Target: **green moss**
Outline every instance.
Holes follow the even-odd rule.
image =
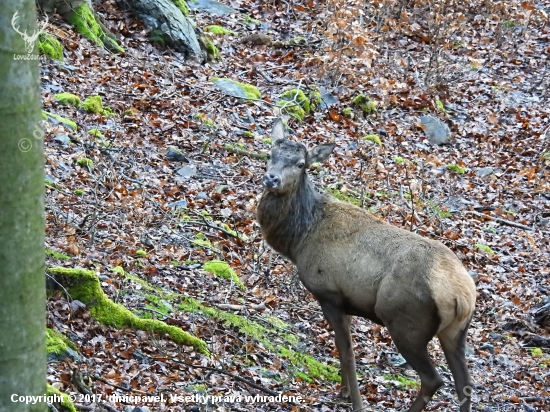
[[[62,284],[67,288],[72,298],[80,301],[87,305],[91,314],[96,320],[102,324],[118,328],[131,327],[137,329],[156,333],[169,335],[175,343],[194,346],[200,352],[208,356],[209,352],[204,341],[174,326],[166,324],[157,320],[139,318],[123,306],[110,300],[105,294],[101,288],[99,280],[95,273],[91,270],[54,267],[47,270],[50,275],[63,278]]]
[[[39,36],[38,43],[39,49],[43,54],[49,58],[54,60],[63,61],[63,47],[61,43],[52,35],[48,33],[42,32]]]
[[[447,169],[451,171],[452,172],[459,174],[463,174],[467,171],[466,170],[464,167],[454,164],[449,164],[448,166],[447,164]]]
[[[339,374],[338,368],[321,363],[309,355],[292,351],[287,348],[278,345],[278,354],[288,359],[292,365],[296,366],[301,365],[307,369],[307,374],[308,378],[326,380],[334,382],[338,382],[341,380]]]
[[[311,102],[309,98],[305,96],[304,92],[301,90],[296,88],[284,92],[280,95],[280,99],[282,100],[296,103],[300,105],[306,113],[311,113]]]
[[[72,120],[68,119],[56,114],[43,111],[43,116],[46,115],[50,121],[50,118],[54,119],[55,121],[63,123],[68,126],[74,130],[77,130],[77,123]]]
[[[138,249],[140,250],[136,250],[136,255],[141,256],[146,256],[147,254],[148,253],[144,250]]]
[[[54,257],[55,259],[66,260],[70,260],[71,258],[71,257],[63,253],[55,251],[55,250],[48,249],[45,251],[46,255]]]
[[[246,14],[242,17],[244,17],[244,22],[247,24],[252,24],[260,26],[262,24],[261,21],[258,20],[253,18],[247,14]]]
[[[216,127],[216,125],[214,121],[205,114],[198,112],[200,113],[196,113],[193,117],[196,119],[200,120],[200,121],[202,124],[215,129]]]
[[[113,116],[114,114],[113,109],[107,106],[104,106],[102,100],[100,96],[94,95],[96,96],[90,96],[83,102],[82,107],[86,112],[105,115],[106,116]]]
[[[105,47],[111,51],[117,53],[121,53],[125,51],[116,41],[105,32],[94,16],[93,12],[87,4],[83,3],[75,9],[73,13],[68,16],[68,21],[73,25],[74,25],[78,32],[86,37],[101,47]]]
[[[272,139],[270,138],[265,138],[261,141],[264,143],[271,146],[272,144]]]
[[[207,35],[201,35],[200,38],[208,57],[208,60],[213,61],[218,61],[222,58],[220,53],[216,46],[214,44],[211,38]]]
[[[183,14],[184,16],[188,16],[189,14],[189,8],[187,4],[184,0],[172,0],[173,2]]]
[[[81,101],[79,97],[71,93],[68,93],[65,92],[57,94],[54,97],[55,101],[61,104],[73,106],[78,107],[81,105]]]
[[[52,329],[48,328],[46,330],[46,348],[48,354],[54,354],[59,355],[67,351],[68,347],[76,351],[76,346],[67,337],[60,333]]]
[[[227,82],[231,82],[239,86],[243,91],[246,97],[252,99],[259,99],[261,98],[261,94],[260,90],[256,87],[252,85],[235,81],[228,78],[226,78],[212,77],[210,80],[215,83],[216,81],[221,80]]]
[[[442,209],[436,202],[432,201],[427,201],[428,208],[431,212],[435,214],[440,218],[448,218],[452,216],[452,213],[451,213],[445,209]]]
[[[73,191],[73,193],[79,196],[83,195],[84,191],[81,189],[77,189]]]
[[[229,34],[233,35],[237,35],[237,33],[233,31],[227,29],[221,26],[217,25],[209,25],[204,28],[204,30],[211,33],[215,35],[225,35]]]
[[[310,105],[311,110],[315,110],[322,102],[322,96],[320,92],[315,90],[314,90],[309,93]]]
[[[93,128],[88,130],[88,134],[89,134],[97,138],[103,138],[103,135],[101,131],[95,128]]]
[[[69,396],[50,385],[48,383],[46,391],[46,395],[49,396],[57,395],[57,396],[62,398],[61,406],[67,411],[72,412],[77,412],[77,410],[74,405]]]
[[[396,156],[391,159],[396,163],[400,164],[404,163],[404,161],[403,157]]]
[[[345,194],[335,188],[327,190],[329,193],[336,198],[344,202],[350,203],[356,205],[356,206],[360,206],[360,201],[354,197],[350,195]]]
[[[364,94],[360,94],[351,101],[361,109],[363,113],[368,114],[375,112],[377,107],[377,103],[371,100],[366,96]]]
[[[191,244],[200,248],[205,248],[210,250],[216,253],[221,253],[221,250],[213,246],[211,242],[201,233],[199,233],[194,237],[196,238],[191,241]]]
[[[237,275],[233,270],[228,263],[218,260],[212,260],[204,263],[203,269],[210,273],[222,278],[230,279],[242,289],[246,288]]]
[[[342,113],[345,117],[350,118],[351,118],[353,114],[353,110],[351,108],[347,107],[343,109],[342,108]]]
[[[541,348],[537,347],[538,348],[531,348],[530,350],[531,356],[535,357],[539,357],[543,356],[543,352]]]
[[[364,136],[363,139],[374,143],[379,146],[382,146],[382,142],[379,136],[375,134],[369,134],[371,135]]]
[[[304,118],[306,113],[304,109],[299,105],[293,102],[282,100],[276,103],[278,107],[282,108],[283,112],[295,119],[301,122]]]
[[[475,247],[480,250],[481,250],[490,255],[495,255],[496,253],[488,246],[483,244],[477,243],[476,242]]]
[[[390,375],[384,375],[384,380],[385,378],[387,381],[391,381],[398,382],[400,390],[401,389],[414,388],[419,388],[420,386],[420,382],[415,381],[402,376],[388,374]]]
[[[93,167],[94,165],[92,160],[88,158],[82,157],[84,158],[78,158],[76,162],[79,166],[88,168],[89,169],[93,169]]]
[[[244,130],[244,135],[249,138],[253,138],[254,137],[254,133],[250,131],[246,130],[245,132]]]

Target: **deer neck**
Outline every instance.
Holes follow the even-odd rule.
[[[281,195],[265,190],[258,206],[258,218],[264,237],[269,245],[293,261],[301,248],[306,238],[317,225],[322,215],[322,196],[313,186],[305,173],[294,194],[285,194]]]

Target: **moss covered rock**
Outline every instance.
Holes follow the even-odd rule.
[[[103,291],[98,278],[94,272],[89,270],[57,267],[47,269],[50,275],[54,276],[57,281],[66,287],[72,298],[80,301],[87,305],[92,316],[101,324],[118,328],[128,327],[169,336],[175,343],[193,346],[200,352],[208,355],[209,351],[204,341],[179,328],[154,319],[143,319],[137,316],[121,305],[110,300]]]
[[[77,31],[81,34],[86,37],[94,43],[111,51],[117,53],[123,53],[124,49],[119,45],[113,37],[96,18],[93,12],[90,8],[87,3],[84,3],[75,8],[73,12],[67,15],[67,20],[74,25]]]
[[[221,90],[227,94],[232,96],[237,97],[248,99],[260,99],[261,93],[258,88],[250,84],[242,83],[226,78],[217,78],[215,77],[211,79],[214,83],[217,88]]]
[[[68,105],[76,107],[80,107],[81,103],[81,101],[79,97],[74,94],[65,92],[57,94],[54,97],[55,101],[59,103],[64,105]]]
[[[355,97],[352,101],[353,103],[359,107],[364,114],[371,114],[375,112],[377,107],[377,103],[373,101],[363,94],[359,94],[359,95]]]
[[[75,361],[81,361],[82,357],[78,354],[76,346],[66,337],[60,333],[52,329],[47,328],[46,333],[46,344],[48,360],[61,360],[67,358],[67,357],[72,359]]]
[[[199,36],[198,39],[207,54],[207,60],[210,61],[217,61],[221,60],[221,55],[219,51],[209,36],[205,34]]]
[[[54,60],[63,61],[63,47],[61,43],[52,35],[44,32],[39,35],[38,44],[39,49],[43,54],[49,58]]]
[[[379,146],[382,146],[382,142],[379,136],[375,134],[370,134],[363,137],[364,140],[369,141]]]
[[[310,113],[312,108],[310,99],[306,96],[302,90],[298,89],[291,89],[281,94],[279,100],[276,104],[277,106],[282,108],[284,113],[289,115],[298,121],[302,121],[306,114]]]
[[[62,123],[66,125],[74,130],[77,130],[77,124],[73,120],[65,118],[61,116],[56,114],[43,111],[42,110],[43,119],[49,121],[53,123]]]
[[[189,13],[189,8],[185,0],[173,0],[172,1],[178,8],[183,14],[185,16],[187,16]]]
[[[205,263],[203,269],[210,273],[222,278],[230,279],[242,289],[245,289],[244,285],[237,275],[233,270],[228,263],[218,260],[212,260]]]
[[[86,112],[105,115],[106,116],[114,116],[114,113],[113,109],[107,106],[104,106],[101,97],[96,95],[97,96],[90,96],[82,103],[82,107]]]

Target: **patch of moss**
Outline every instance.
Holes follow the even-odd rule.
[[[97,138],[102,138],[104,137],[102,133],[99,129],[93,128],[88,130],[88,134],[89,134]]]
[[[73,191],[73,193],[79,196],[83,195],[84,191],[81,189],[77,189]]]
[[[121,305],[112,301],[106,296],[101,287],[98,277],[94,272],[89,270],[57,267],[47,269],[49,274],[58,278],[63,278],[61,282],[68,290],[72,298],[80,301],[87,305],[92,316],[100,323],[109,326],[113,326],[117,328],[131,327],[137,329],[150,332],[169,335],[175,343],[193,346],[200,352],[204,354],[209,355],[206,343],[202,340],[181,329],[157,320],[147,319],[140,318]]]
[[[61,43],[52,35],[48,33],[43,32],[39,35],[38,44],[39,50],[46,56],[51,59],[59,61],[63,61],[63,47]]]
[[[309,93],[310,105],[310,107],[312,111],[319,107],[322,102],[322,96],[320,92],[316,90],[314,90]]]
[[[363,139],[374,143],[379,146],[382,146],[382,142],[379,136],[375,134],[370,134],[368,135],[363,137]]]
[[[93,167],[94,165],[92,160],[88,158],[82,157],[83,158],[78,158],[76,162],[79,166],[88,168],[89,169],[93,169]]]
[[[292,102],[297,104],[304,110],[306,114],[311,112],[311,103],[310,99],[306,96],[302,90],[296,88],[283,92],[280,96],[280,100],[288,102]]]
[[[55,101],[61,104],[68,105],[76,107],[80,107],[81,103],[81,101],[79,97],[74,94],[65,92],[57,94],[54,97]]]
[[[148,253],[144,250],[138,249],[140,250],[136,250],[136,255],[141,256],[146,256],[147,254]]]
[[[543,352],[541,348],[539,347],[535,348],[531,348],[530,350],[531,356],[535,357],[539,357],[543,356]]]
[[[106,116],[113,116],[114,114],[113,109],[107,106],[104,106],[102,100],[100,96],[94,95],[96,96],[90,96],[83,102],[82,107],[86,112],[105,115]]]
[[[48,354],[55,354],[59,355],[67,351],[68,348],[75,350],[77,349],[73,342],[70,341],[67,337],[60,333],[52,329],[48,328],[46,330],[46,348]]]
[[[371,100],[366,96],[364,94],[360,94],[351,101],[361,109],[363,113],[368,114],[375,112],[377,107],[377,103]]]
[[[48,120],[54,119],[57,123],[63,123],[68,126],[74,130],[77,130],[77,123],[72,120],[68,119],[56,114],[43,111],[43,117],[46,116]]]
[[[340,382],[340,378],[338,368],[321,363],[309,355],[292,351],[287,348],[281,346],[277,346],[278,354],[288,359],[293,366],[301,365],[307,368],[307,374],[308,378],[326,380],[334,382]]]
[[[272,139],[270,138],[265,138],[261,141],[264,143],[271,146],[272,144]]]
[[[404,163],[404,161],[403,157],[396,156],[391,159],[396,163],[400,164]]]
[[[463,174],[467,171],[466,170],[464,167],[454,164],[449,164],[448,166],[447,164],[447,169],[451,171],[452,172],[459,174]]]
[[[216,253],[221,253],[221,250],[213,246],[211,242],[201,233],[199,233],[194,237],[196,238],[191,241],[191,244],[200,248],[205,248],[210,250]]]
[[[249,138],[253,138],[254,137],[254,133],[250,131],[246,130],[245,132],[244,130],[244,135]]]
[[[247,14],[246,14],[243,16],[245,24],[252,24],[256,25],[261,26],[262,22],[258,20],[253,18]]]
[[[393,375],[389,374],[390,375],[384,375],[384,380],[385,378],[388,382],[389,381],[397,382],[400,389],[415,388],[420,388],[420,382],[401,376],[397,375]]]
[[[475,247],[480,250],[481,250],[490,255],[495,255],[496,253],[488,246],[483,244],[477,243],[476,242]]]
[[[212,40],[208,35],[204,34],[200,36],[200,40],[207,54],[207,59],[210,61],[217,61],[221,60],[222,57],[218,49],[214,44]]]
[[[173,2],[183,14],[184,16],[188,16],[189,14],[189,8],[187,4],[184,0],[172,0]]]
[[[276,105],[282,109],[282,111],[290,116],[296,120],[301,122],[304,118],[306,113],[304,109],[300,105],[296,103],[283,100],[276,102]]]
[[[57,251],[51,249],[47,249],[45,252],[47,256],[48,255],[54,257],[55,259],[66,260],[70,260],[71,258],[71,257],[61,252],[57,252]]]
[[[77,409],[75,407],[73,402],[72,402],[70,397],[66,394],[60,391],[52,386],[48,384],[47,386],[46,393],[47,396],[52,396],[56,395],[62,399],[62,403],[61,401],[60,404],[66,411],[73,412],[77,412]]]
[[[342,108],[342,113],[345,117],[350,118],[353,116],[353,110],[351,108],[347,107],[343,109]]]
[[[205,114],[198,112],[200,113],[196,113],[193,117],[196,119],[200,120],[200,121],[202,124],[215,129],[216,127],[216,125],[214,121]]]
[[[113,52],[118,53],[123,53],[124,49],[114,40],[110,34],[105,32],[101,24],[96,19],[93,12],[87,4],[88,3],[84,3],[74,9],[74,12],[67,17],[69,22],[74,25],[78,32],[89,39],[93,42],[101,47],[104,47]]]
[[[215,35],[225,35],[229,34],[233,35],[237,35],[237,33],[233,31],[227,29],[221,26],[217,25],[209,25],[204,28],[204,30],[211,33]]]
[[[228,78],[223,78],[213,77],[212,76],[211,81],[216,82],[217,80],[221,80],[234,83],[235,84],[239,86],[243,91],[246,97],[252,99],[260,99],[261,97],[261,93],[259,89],[257,87],[250,84],[243,83],[232,80]]]
[[[204,270],[217,276],[226,279],[230,279],[242,289],[246,289],[244,285],[237,275],[228,263],[218,260],[212,260],[205,263],[203,267]]]

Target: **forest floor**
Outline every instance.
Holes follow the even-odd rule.
[[[48,299],[48,326],[68,336],[83,358],[49,361],[47,381],[68,394],[83,392],[75,378],[82,375],[107,410],[126,411],[131,403],[114,401],[106,395],[209,396],[207,404],[196,398],[144,404],[151,410],[284,411],[341,411],[353,409],[338,398],[339,384],[332,375],[338,365],[333,337],[315,299],[302,287],[290,262],[264,248],[255,215],[264,171],[263,159],[249,155],[268,153],[270,127],[282,111],[275,104],[282,92],[295,87],[307,91],[320,86],[326,101],[300,121],[290,120],[291,137],[309,146],[332,141],[337,147],[328,161],[309,172],[318,188],[365,208],[390,223],[444,243],[458,255],[477,282],[476,312],[468,336],[467,358],[474,384],[473,409],[477,411],[550,411],[550,319],[535,321],[535,311],[550,301],[550,92],[550,26],[548,20],[550,2],[411,2],[401,10],[397,1],[343,2],[334,14],[326,6],[339,2],[230,1],[241,12],[218,17],[196,10],[191,13],[199,28],[216,23],[239,34],[213,37],[223,60],[202,65],[185,60],[183,55],[151,44],[142,24],[107,1],[97,9],[118,36],[127,53],[115,57],[76,34],[64,21],[49,18],[65,48],[65,62],[44,61],[41,70],[43,110],[75,120],[77,131],[61,123],[45,125],[46,175],[47,265],[93,269],[107,295],[139,316],[160,319],[206,341],[210,356],[161,336],[126,328],[121,330],[95,322],[87,308],[61,290]],[[403,363],[385,328],[355,317],[351,325],[365,411],[406,411],[418,391],[418,375]],[[439,343],[430,343],[430,355],[447,384],[439,390],[425,410],[457,411],[456,394]],[[116,116],[93,114],[55,101],[56,93],[71,92],[82,98],[99,94]],[[225,77],[259,87],[262,98],[248,101],[223,94],[211,80]],[[448,124],[453,138],[448,145],[430,145],[419,119],[428,114]],[[213,259],[228,262],[245,286],[204,271],[203,264]],[[283,42],[300,35],[304,40],[284,48],[242,42],[251,33],[263,33]],[[365,114],[351,102],[361,92],[377,103],[375,112]],[[270,396],[276,393],[302,397],[296,402],[247,400],[243,396]],[[200,307],[185,305],[188,297],[203,303]],[[175,160],[173,148],[180,149],[185,159]],[[80,408],[91,404],[81,397]]]

